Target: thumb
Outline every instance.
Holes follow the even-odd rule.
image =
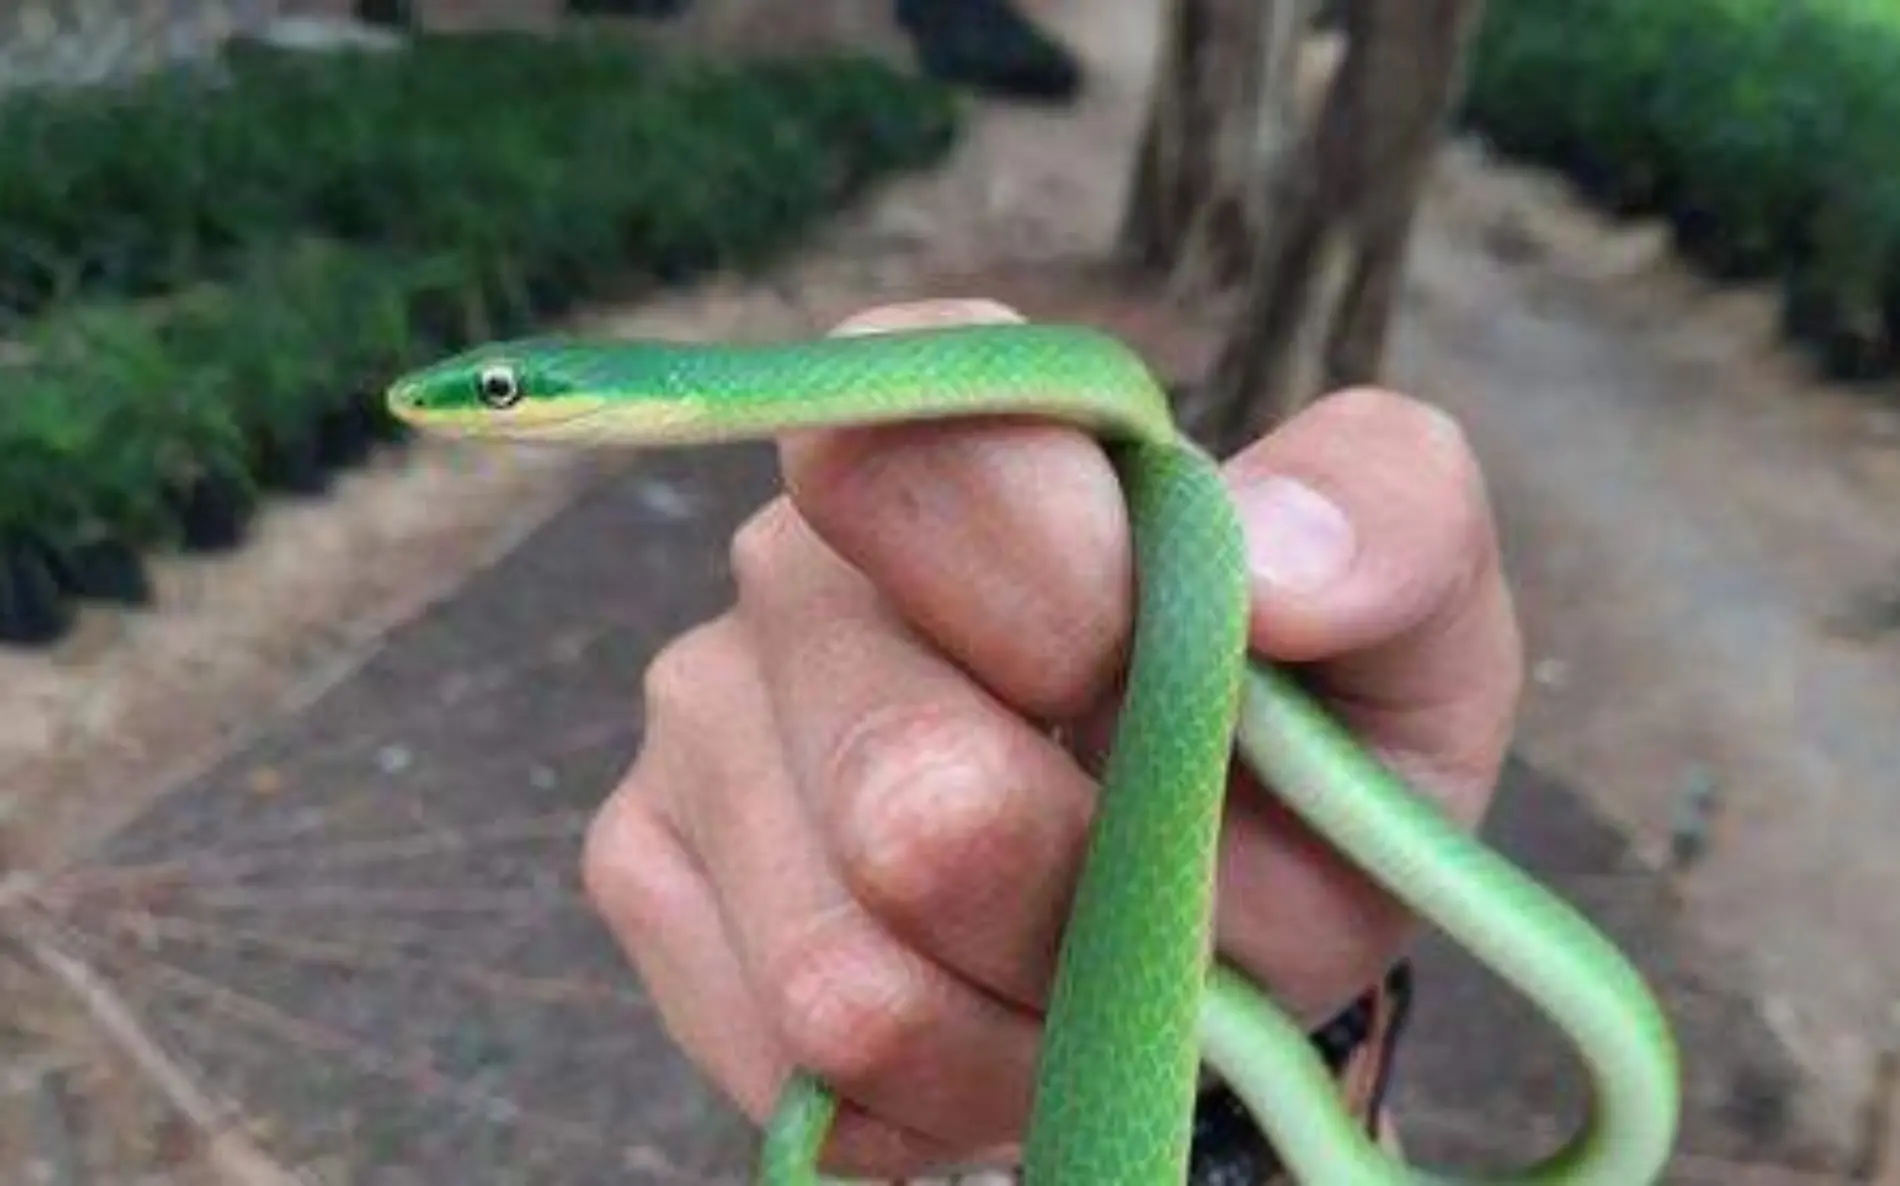
[[[1014,310],[998,302],[986,299],[953,299],[947,298],[886,305],[863,310],[846,319],[833,328],[828,336],[845,337],[914,329],[942,327],[966,324],[1019,323],[1025,319]]]
[[[1452,797],[1455,816],[1471,819],[1502,763],[1521,683],[1521,644],[1480,469],[1462,433],[1448,416],[1419,401],[1376,389],[1355,389],[1322,400],[1227,462],[1224,470],[1245,528],[1254,593],[1251,645],[1271,661],[1308,664],[1317,690],[1334,703],[1349,727],[1434,790]]]

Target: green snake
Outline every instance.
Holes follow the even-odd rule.
[[[404,375],[388,389],[388,407],[399,420],[432,433],[598,446],[688,446],[767,438],[791,430],[976,416],[1056,418],[1095,437],[1115,467],[1129,511],[1136,567],[1135,615],[1126,686],[1047,1007],[1021,1170],[1030,1186],[1167,1186],[1185,1181],[1202,1061],[1234,1089],[1298,1182],[1324,1186],[1488,1182],[1551,1186],[1638,1186],[1659,1180],[1677,1133],[1680,1086],[1675,1038],[1642,977],[1580,914],[1410,790],[1336,722],[1289,674],[1248,655],[1250,593],[1240,524],[1215,461],[1177,428],[1167,395],[1131,347],[1087,326],[1009,323],[748,344],[530,338],[484,344]],[[1383,887],[1538,1005],[1573,1044],[1594,1089],[1587,1119],[1570,1140],[1527,1169],[1488,1177],[1412,1169],[1387,1152],[1352,1118],[1304,1029],[1213,950],[1217,842],[1230,762],[1235,748],[1275,796]],[[764,1131],[757,1181],[770,1186],[825,1182],[820,1161],[837,1100],[811,1073],[794,1070]]]

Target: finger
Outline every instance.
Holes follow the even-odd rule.
[[[868,576],[913,625],[1002,700],[1034,718],[1062,721],[1079,713],[1111,675],[1122,654],[1130,602],[1131,563],[1120,485],[1101,449],[1080,431],[1058,424],[982,418],[803,434],[785,441],[782,454],[787,487],[802,513],[832,547]],[[850,334],[968,321],[1020,320],[991,302],[932,302],[874,310],[842,325],[838,332]]]
[[[638,973],[668,1032],[699,1070],[723,1089],[740,1109],[757,1122],[769,1115],[777,1088],[773,1063],[774,1036],[765,1027],[716,907],[711,888],[676,836],[650,809],[652,769],[645,756],[601,809],[589,829],[583,852],[583,878],[591,902]]]
[[[1481,816],[1503,757],[1520,680],[1520,645],[1478,469],[1454,424],[1426,406],[1381,391],[1353,391],[1318,403],[1225,467],[1248,530],[1255,588],[1254,644],[1271,658],[1310,662],[1315,684],[1349,727],[1456,819],[1469,824]],[[1378,976],[1402,947],[1414,924],[1411,914],[1258,789],[1231,797],[1223,842],[1219,924],[1223,946],[1239,962],[1317,1020]]]
[[[1313,673],[1325,695],[1363,736],[1448,797],[1447,806],[1464,821],[1474,820],[1503,757],[1521,683],[1521,646],[1480,468],[1453,419],[1421,402],[1377,389],[1354,389],[1322,400],[1224,467],[1248,530],[1255,588],[1254,646],[1279,661],[1318,663]]]
[[[862,310],[838,323],[831,332],[832,336],[850,336],[965,324],[993,324],[1022,322],[1021,315],[1003,303],[979,298],[942,298],[890,304]]]
[[[787,763],[851,891],[895,933],[978,987],[1025,1010],[1041,1005],[1093,804],[1093,783],[1067,752],[918,640],[858,574],[837,563],[804,561],[825,547],[788,505],[754,521],[734,547],[740,609],[759,648],[766,683],[786,744]]]
[[[856,901],[834,873],[815,826],[783,763],[775,719],[749,645],[735,626],[656,668],[661,700],[691,699],[701,717],[676,732],[694,737],[691,765],[702,774],[692,783],[674,779],[673,787],[689,791],[669,812],[713,887],[721,919],[777,1047],[776,1070],[793,1063],[813,1071],[844,1098],[888,1124],[920,1133],[943,1146],[969,1150],[1010,1138],[1028,1110],[1026,1086],[1013,1093],[997,1086],[1029,1082],[1035,1038],[1032,1021],[979,992],[894,936]],[[707,674],[722,667],[744,669],[741,676],[718,679]],[[718,684],[717,696],[702,690],[710,677]],[[675,680],[688,683],[682,691],[666,691]]]
[[[651,768],[642,761],[608,801],[588,831],[582,870],[591,901],[642,981],[666,1031],[694,1065],[758,1125],[768,1123],[790,1063],[781,1042],[765,1023],[761,1004],[746,979],[708,883],[674,833],[649,809]],[[899,1176],[953,1160],[957,1151],[872,1116],[848,1100],[841,1100],[823,1159],[836,1172],[883,1177]]]

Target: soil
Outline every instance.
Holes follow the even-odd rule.
[[[1651,869],[1664,868],[1686,804],[1705,780],[1717,803],[1701,858],[1671,876],[1683,925],[1725,955],[1724,970],[1798,1062],[1800,1124],[1834,1149],[1850,1147],[1900,988],[1900,878],[1887,838],[1900,833],[1900,798],[1884,793],[1900,760],[1900,603],[1900,401],[1817,383],[1775,337],[1771,296],[1704,284],[1673,260],[1655,227],[1614,225],[1574,204],[1562,187],[1456,144],[1447,154],[1421,221],[1393,356],[1392,384],[1445,406],[1463,422],[1487,469],[1533,657],[1518,752],[1619,826]],[[391,626],[412,620],[617,470],[611,459],[424,444],[377,461],[322,502],[273,508],[252,547],[225,559],[161,564],[158,611],[96,612],[56,655],[0,654],[0,827],[13,861],[44,870],[82,862],[126,823],[369,660]],[[633,309],[590,315],[605,330],[741,337],[810,333],[867,304],[922,295],[994,294],[1040,316],[1067,313],[1130,328],[1189,371],[1219,326],[1213,311],[1175,308],[1118,290],[1074,262],[1100,254],[1112,236],[1150,62],[1154,5],[1047,0],[1032,6],[1089,60],[1091,91],[1072,112],[980,105],[969,138],[944,170],[897,184],[826,229],[799,259],[766,277],[726,277]],[[896,43],[874,4],[837,0],[812,42],[866,34],[886,49]],[[671,544],[717,555],[730,515],[679,520]],[[735,4],[707,35],[747,42],[746,4]],[[658,516],[673,487],[655,483]]]

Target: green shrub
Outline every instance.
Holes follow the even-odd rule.
[[[242,44],[229,53],[220,93],[175,80],[110,91],[33,94],[0,103],[0,299],[16,314],[0,379],[0,640],[45,641],[65,628],[65,597],[143,597],[142,556],[155,549],[232,547],[261,491],[317,493],[332,472],[398,432],[379,396],[395,372],[475,340],[519,333],[590,295],[762,262],[875,177],[936,160],[953,140],[957,111],[946,88],[865,61],[822,59],[742,65],[658,61],[625,46],[496,35],[422,40],[404,54],[301,55]]]
[[[1462,119],[1506,153],[1566,172],[1586,194],[1619,214],[1663,216],[1684,253],[1720,278],[1778,280],[1786,295],[1784,325],[1836,377],[1866,378],[1891,372],[1900,362],[1900,159],[1893,148],[1900,98],[1889,82],[1900,74],[1900,7],[1861,0],[1670,0],[1599,0],[1585,11],[1563,0],[1490,0],[1475,48]]]
[[[240,44],[218,78],[166,77],[114,90],[0,100],[0,302],[27,313],[71,293],[143,295],[216,273],[250,246],[312,234],[412,251],[550,252],[571,261],[635,260],[664,274],[747,257],[869,176],[935,159],[955,126],[949,91],[865,61],[817,59],[746,66],[660,58],[621,42],[493,34],[423,37],[402,53],[348,52],[314,55]]]

